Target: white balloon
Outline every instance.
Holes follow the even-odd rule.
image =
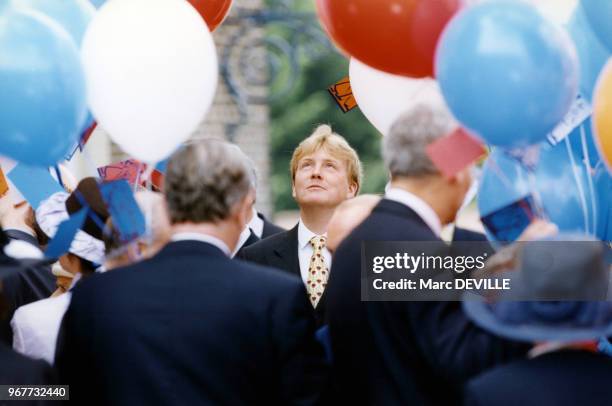
[[[387,134],[395,120],[417,102],[427,102],[444,103],[436,81],[428,78],[422,79],[415,79],[391,74],[377,70],[353,58],[350,61],[349,74],[352,91],[358,105],[364,115],[381,134]]]
[[[186,0],[125,0],[121,1],[108,1],[98,12],[88,28],[83,41],[81,55],[86,77],[89,106],[98,123],[123,150],[135,158],[152,163],[167,157],[193,133],[211,106],[218,79],[218,68],[216,52],[212,37],[203,19]]]

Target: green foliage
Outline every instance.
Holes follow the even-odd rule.
[[[291,195],[291,183],[289,171],[289,163],[293,151],[300,141],[309,135],[316,126],[323,123],[330,124],[335,132],[344,136],[357,151],[362,161],[365,176],[361,193],[382,193],[387,177],[380,155],[380,142],[381,136],[373,126],[363,116],[358,107],[347,113],[343,113],[327,91],[327,87],[348,75],[348,61],[338,53],[331,50],[321,58],[313,61],[303,57],[299,61],[301,68],[300,77],[292,79],[297,81],[291,93],[271,104],[271,133],[272,191],[276,211],[296,209],[297,207]]]

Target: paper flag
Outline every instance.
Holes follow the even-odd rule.
[[[9,189],[8,183],[6,179],[3,171],[1,165],[0,168],[0,197],[4,196],[8,191]]]
[[[133,195],[132,190],[126,180],[118,180],[112,182],[100,184],[100,191],[111,215],[113,224],[119,233],[122,242],[129,242],[145,234],[146,230],[146,226],[145,219]]]
[[[33,209],[37,208],[41,202],[53,194],[64,190],[52,176],[47,168],[29,166],[19,163],[6,175]]]
[[[587,118],[591,116],[593,109],[590,103],[585,98],[580,95],[578,95],[576,99],[563,119],[547,137],[548,142],[552,145],[556,145],[562,141],[576,128],[584,122]]]
[[[155,169],[161,173],[161,174],[165,174],[166,172],[167,166],[169,159],[170,158],[168,158],[161,161],[156,164]]]
[[[471,136],[464,130],[460,128],[450,134],[434,142],[427,147],[427,154],[437,168],[446,178],[450,178],[476,161],[487,152],[483,144],[475,138]]]
[[[514,242],[536,217],[533,198],[529,196],[526,197],[508,205],[480,219],[488,230],[499,242]]]
[[[139,186],[146,187],[146,181],[143,176],[147,169],[147,165],[135,159],[130,159],[123,161],[98,168],[98,173],[101,179],[105,182],[120,180],[126,180],[132,187],[138,179]],[[163,173],[156,169],[151,174],[150,178],[154,189],[161,191],[163,183]]]
[[[345,113],[355,108],[357,104],[351,88],[349,77],[347,76],[328,88],[328,91],[340,108]]]
[[[123,161],[98,168],[98,174],[104,182],[109,182],[119,180],[126,180],[129,184],[133,185],[139,177],[140,178],[145,171],[146,165],[134,159],[129,159],[124,161]]]
[[[84,207],[75,213],[69,218],[60,224],[54,238],[49,243],[45,252],[45,256],[49,258],[57,258],[69,251],[72,242],[77,232],[81,227],[86,219],[89,208],[88,207]]]
[[[82,152],[85,145],[87,143],[97,126],[97,122],[94,121],[91,126],[86,129],[81,135],[78,142],[74,144],[73,148],[72,148],[68,154],[64,157],[66,161],[70,161],[73,157],[77,150]]]

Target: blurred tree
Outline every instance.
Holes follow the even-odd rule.
[[[289,164],[293,151],[302,139],[308,136],[318,124],[330,124],[333,130],[344,137],[358,153],[362,161],[365,175],[361,193],[382,193],[388,179],[380,155],[380,144],[381,136],[360,112],[358,107],[344,114],[327,91],[328,87],[348,75],[348,60],[335,51],[328,49],[318,58],[311,58],[312,53],[304,52],[298,54],[297,61],[300,68],[298,76],[288,79],[295,81],[292,91],[273,101],[270,106],[271,132],[272,191],[276,211],[297,209],[291,194],[291,181],[289,171]],[[271,25],[268,29],[269,36],[280,36],[290,41],[295,41],[295,33],[285,27]],[[292,6],[295,10],[304,11],[305,2],[295,2]],[[277,71],[277,75],[288,75],[289,68],[285,67]],[[308,2],[307,6],[312,8],[313,2]],[[271,90],[275,91],[274,84]]]

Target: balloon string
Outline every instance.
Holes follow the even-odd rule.
[[[586,140],[586,132],[583,123],[580,127],[580,131],[582,148],[585,161],[589,190],[591,198],[591,205],[593,221],[593,230],[592,234],[594,235],[597,233],[598,209],[597,205],[598,205],[597,199],[595,193],[592,176],[592,170],[588,148]]]
[[[537,180],[534,171],[525,168],[527,176],[529,187],[533,201],[533,207],[536,217],[543,220],[549,221],[549,217],[546,213],[541,196],[537,187]]]
[[[588,211],[586,201],[586,199],[578,171],[575,161],[571,146],[569,141],[569,137],[565,137],[564,141],[567,149],[571,164],[573,173],[578,190],[582,209],[583,213],[584,223],[584,231],[587,232],[589,231],[588,222]]]
[[[66,189],[62,178],[60,169],[58,164],[57,164],[55,165],[54,166],[54,170],[57,177],[57,179],[60,185],[63,189]]]

